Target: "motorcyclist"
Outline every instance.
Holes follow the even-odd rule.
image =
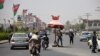
[[[42,40],[47,42],[47,48],[49,45],[49,40],[46,30],[44,30],[40,31],[40,34],[39,34]]]
[[[32,36],[32,37],[29,41],[29,50],[32,55],[32,48],[35,46],[39,54],[41,50],[41,40],[39,36],[38,37],[38,32],[35,32]]]
[[[42,41],[43,39],[42,44],[43,47],[43,41],[45,42],[46,40],[46,46],[47,44],[46,48],[50,47],[49,46],[49,39],[47,35],[46,34],[40,38],[42,38]]]

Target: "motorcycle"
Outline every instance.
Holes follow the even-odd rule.
[[[37,49],[36,46],[33,46],[31,51],[32,55],[33,56],[40,56],[40,54],[39,54]]]
[[[42,45],[42,46],[45,51],[48,47],[48,43],[49,45],[48,40],[49,40],[48,37],[44,36],[43,36],[42,40],[43,38]]]

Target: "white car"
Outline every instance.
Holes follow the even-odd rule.
[[[99,52],[100,50],[100,38],[98,38],[97,41],[97,48]],[[88,45],[91,50],[92,47],[92,40],[91,38],[88,42]]]
[[[29,39],[27,34],[25,33],[14,33],[11,38],[10,42],[11,48],[12,49],[15,47],[26,47],[28,50],[28,43]]]

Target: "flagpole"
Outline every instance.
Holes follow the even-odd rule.
[[[15,32],[15,16],[13,16],[13,32]]]
[[[15,32],[15,16],[20,5],[21,4],[16,4],[15,6],[13,3],[13,14],[14,12],[13,17],[14,24],[13,28],[13,32]]]

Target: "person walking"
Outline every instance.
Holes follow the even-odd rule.
[[[62,47],[63,46],[62,39],[62,34],[61,30],[58,30],[57,33],[58,38],[57,41],[57,45],[58,47]],[[60,46],[59,44],[59,40],[61,44]]]
[[[72,30],[70,30],[69,33],[70,41],[70,45],[74,43],[74,34]]]
[[[93,46],[92,51],[94,53],[96,53],[95,48],[96,50],[97,44],[97,40],[96,31],[93,31],[92,42]]]

